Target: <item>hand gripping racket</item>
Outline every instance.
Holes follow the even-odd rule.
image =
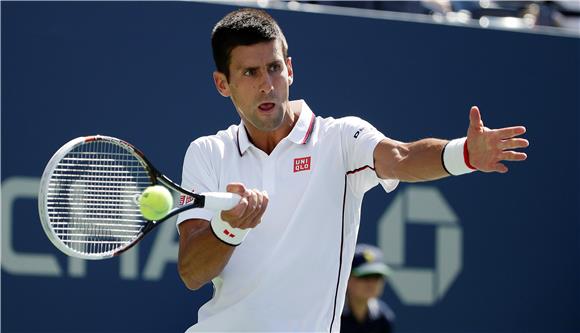
[[[67,143],[56,152],[47,165],[41,178],[38,203],[41,222],[44,230],[54,245],[67,255],[84,259],[106,259],[118,255],[132,247],[161,222],[183,211],[194,208],[205,208],[217,211],[231,209],[241,200],[237,194],[227,193],[212,193],[196,194],[180,187],[158,171],[145,157],[143,153],[130,144],[116,138],[98,135],[76,138]],[[138,199],[143,190],[152,185],[162,185],[172,190],[190,197],[192,201],[185,205],[172,208],[165,217],[157,221],[149,221],[141,215]]]

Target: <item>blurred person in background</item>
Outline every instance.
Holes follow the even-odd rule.
[[[374,246],[366,244],[359,244],[356,248],[353,260],[351,273],[348,283],[345,306],[341,318],[341,332],[346,333],[382,333],[393,332],[393,329],[395,317],[394,313],[386,303],[379,299],[382,294],[387,279],[390,273],[390,268],[383,262],[381,250]]]

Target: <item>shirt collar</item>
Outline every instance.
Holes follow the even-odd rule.
[[[290,101],[290,107],[293,113],[299,112],[299,118],[291,131],[287,137],[287,139],[297,144],[303,144],[307,143],[311,136],[315,121],[315,116],[304,100],[298,100],[294,101]],[[239,152],[240,156],[242,156],[248,148],[252,145],[250,141],[243,121],[241,121],[238,127],[237,139]]]

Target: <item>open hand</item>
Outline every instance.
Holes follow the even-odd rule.
[[[486,172],[496,172],[505,173],[509,170],[501,161],[522,161],[526,159],[527,155],[521,152],[513,151],[513,149],[529,147],[528,140],[518,137],[526,132],[525,126],[516,126],[497,129],[490,129],[484,126],[478,107],[473,106],[470,111],[470,124],[468,129],[466,142],[469,155],[470,164],[478,170]]]

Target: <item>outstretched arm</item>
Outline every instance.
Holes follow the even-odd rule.
[[[524,153],[512,150],[529,146],[528,140],[517,137],[525,133],[526,129],[522,126],[517,126],[498,129],[490,129],[484,126],[478,107],[472,107],[470,111],[470,122],[466,139],[467,149],[463,150],[463,144],[459,141],[452,141],[455,150],[460,149],[461,156],[452,156],[456,153],[449,146],[444,163],[443,152],[450,141],[430,138],[408,143],[401,142],[387,138],[380,142],[374,150],[375,171],[380,178],[387,179],[397,179],[408,182],[412,182],[433,180],[449,176],[450,165],[443,165],[451,159],[465,164],[466,169],[471,168],[486,172],[497,172],[504,173],[509,171],[502,161],[523,161],[528,156]]]

